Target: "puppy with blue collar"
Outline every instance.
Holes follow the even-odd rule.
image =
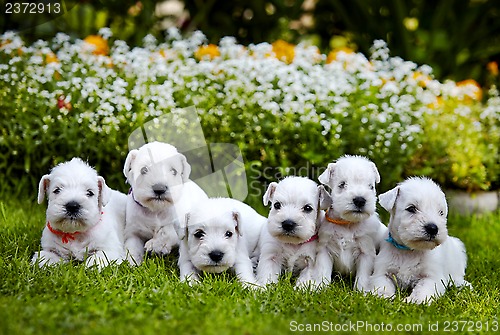
[[[406,180],[393,189],[379,196],[379,202],[391,215],[385,242],[381,244],[380,251],[375,260],[374,272],[371,278],[371,292],[382,297],[391,298],[395,296],[397,287],[404,290],[411,289],[411,294],[405,298],[405,302],[416,303],[430,303],[435,299],[445,293],[447,286],[452,285],[459,287],[471,285],[464,279],[467,260],[465,246],[458,238],[448,236],[447,225],[447,203],[444,195],[439,186],[430,179],[414,177]]]

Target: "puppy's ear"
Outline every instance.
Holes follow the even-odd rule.
[[[190,214],[186,212],[183,222],[181,222],[182,218],[179,220],[174,220],[174,227],[178,236],[179,240],[183,240],[187,237],[188,231],[188,225],[190,218]]]
[[[333,175],[335,168],[336,163],[329,163],[326,170],[318,177],[318,180],[323,184],[328,185],[330,181],[333,177]]]
[[[275,190],[278,184],[275,182],[271,182],[268,187],[263,197],[263,203],[266,207],[268,205],[270,201],[272,202]]]
[[[380,175],[376,166],[375,163],[371,162],[370,162],[372,166],[372,168],[375,174],[375,180],[376,184],[380,183],[381,177],[380,179]]]
[[[390,212],[394,207],[397,197],[399,193],[399,186],[396,187],[380,195],[379,196],[379,202],[381,206],[385,209]]]
[[[319,194],[319,209],[324,210],[328,209],[331,205],[332,204],[332,200],[330,195],[322,184],[318,186]]]
[[[181,173],[182,179],[185,184],[189,179],[189,178],[191,171],[191,167],[186,158],[183,154],[179,154],[181,161],[183,169]]]
[[[240,216],[239,212],[235,211],[232,212],[232,217],[235,223],[235,227],[236,231],[240,237],[241,235],[242,237],[242,230],[240,228]]]
[[[99,191],[98,200],[99,207],[101,208],[106,205],[109,201],[111,197],[111,189],[107,186],[103,177],[99,176],[97,177],[98,181],[98,187]]]
[[[47,174],[42,177],[39,183],[38,194],[38,204],[41,204],[43,201],[48,188],[50,184],[50,175]]]
[[[128,154],[124,165],[123,172],[124,175],[128,180],[130,172],[132,165],[136,158],[138,153],[138,150],[136,149],[132,149]]]

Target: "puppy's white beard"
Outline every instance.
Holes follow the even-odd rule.
[[[440,238],[442,237],[430,239],[425,236],[423,236],[420,238],[409,240],[405,243],[407,246],[415,250],[431,250],[442,244],[446,238]]]
[[[219,265],[202,265],[196,266],[199,270],[204,272],[211,273],[220,273],[225,271],[230,268],[230,266],[226,264],[221,264]]]
[[[170,197],[166,198],[160,198],[162,199],[154,198],[149,198],[144,200],[139,203],[153,211],[160,211],[164,210],[173,205],[173,202]]]
[[[355,223],[361,222],[366,220],[375,213],[375,206],[369,200],[364,207],[360,212],[351,202],[351,195],[346,203],[343,197],[335,198],[332,199],[333,204],[332,205],[328,212],[329,217],[336,219],[340,218],[341,219]]]
[[[340,216],[342,219],[355,223],[361,222],[367,220],[371,215],[371,214],[365,211],[361,212],[351,211],[344,211]]]
[[[307,239],[306,240],[296,235],[277,234],[273,234],[273,237],[277,239],[279,241],[284,243],[293,244],[297,244],[297,245],[305,242]]]
[[[51,217],[47,216],[47,222],[50,222],[51,226],[56,229],[67,233],[82,232],[89,230],[100,222],[100,215],[93,217],[89,219],[84,216],[81,215],[74,217],[61,216],[63,217]]]
[[[447,232],[441,232],[433,238],[431,238],[423,233],[423,226],[419,223],[411,223],[410,227],[416,226],[417,227],[421,227],[422,233],[419,232],[419,230],[415,231],[402,231],[401,234],[398,230],[403,229],[400,225],[397,232],[395,229],[390,228],[391,234],[398,242],[403,244],[414,250],[422,250],[422,251],[434,249],[445,241],[447,237]]]

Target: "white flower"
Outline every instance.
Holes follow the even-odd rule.
[[[108,40],[113,34],[111,29],[107,27],[103,27],[98,31],[98,35],[100,35],[103,39]]]

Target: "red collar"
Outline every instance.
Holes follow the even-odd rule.
[[[328,222],[339,225],[345,225],[353,223],[351,222],[346,220],[340,219],[334,219],[328,216],[328,210],[326,210],[325,214],[325,218]]]
[[[61,240],[63,244],[67,244],[71,240],[75,240],[76,238],[75,236],[82,233],[77,231],[72,233],[65,232],[55,229],[51,226],[50,222],[48,220],[47,225],[47,227],[51,233],[61,237]],[[100,222],[101,222],[103,213],[105,212],[101,211],[101,217],[99,221]]]
[[[302,243],[301,244],[301,245],[304,244],[314,241],[318,239],[318,234],[314,234],[311,238],[306,241]]]
[[[78,232],[69,233],[54,229],[50,224],[50,222],[47,222],[47,227],[51,233],[61,237],[61,240],[63,244],[65,244],[69,243],[69,240],[75,240],[76,237],[75,236],[81,233],[77,231]]]

